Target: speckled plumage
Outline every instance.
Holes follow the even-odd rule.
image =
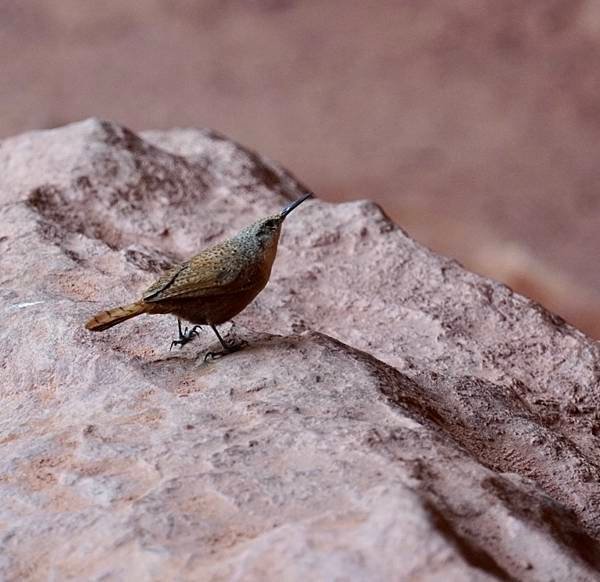
[[[202,325],[210,324],[218,325],[232,318],[248,305],[267,284],[275,257],[283,218],[276,215],[261,220],[248,227],[232,238],[207,249],[172,269],[146,290],[143,296],[144,302],[153,305],[152,313],[172,313],[192,323]],[[264,227],[267,236],[262,239],[256,234]]]
[[[281,213],[264,218],[245,228],[232,238],[212,246],[169,270],[144,292],[141,299],[129,305],[115,308],[98,314],[87,322],[86,328],[92,331],[102,331],[140,314],[172,314],[193,324],[214,326],[225,322],[241,312],[266,286],[276,254],[282,223],[287,215],[311,195],[307,195],[286,207]]]

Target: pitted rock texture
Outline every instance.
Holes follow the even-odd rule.
[[[250,342],[244,350],[207,364],[202,357],[216,342],[208,332],[181,350],[168,351],[176,326],[172,316],[143,316],[98,335],[87,332],[82,325],[93,312],[136,298],[160,271],[301,195],[306,189],[283,169],[209,131],[181,130],[135,134],[112,123],[90,120],[55,130],[26,134],[0,142],[0,549],[0,578],[8,580],[76,579],[200,580],[597,580],[600,563],[599,345],[549,312],[502,285],[470,273],[413,242],[372,203],[363,201],[339,205],[308,201],[287,220],[270,284],[251,306],[223,330]]]
[[[278,0],[103,0],[101,11],[96,3],[77,0],[3,0],[0,4],[1,137],[36,128],[52,128],[97,112],[138,129],[201,126],[217,127],[249,146],[276,157],[303,176],[327,200],[373,197],[418,240],[465,263],[473,271],[490,276],[539,301],[593,337],[600,339],[600,269],[595,268],[600,244],[600,122],[598,62],[600,58],[600,3],[596,0],[427,0],[371,2]]]

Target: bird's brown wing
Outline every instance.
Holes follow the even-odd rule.
[[[149,287],[145,291],[143,295],[143,299],[148,302],[160,298],[161,294],[167,291],[175,282],[179,274],[187,268],[188,268],[189,262],[185,262],[175,266],[167,271],[156,281]]]
[[[235,283],[241,274],[241,267],[234,261],[215,260],[210,251],[200,254],[168,271],[144,292],[143,299],[147,302],[159,302],[165,300],[190,298],[208,296],[213,294],[226,292],[231,285]]]

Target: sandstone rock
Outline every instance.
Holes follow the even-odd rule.
[[[103,0],[101,12],[95,3],[70,0],[3,0],[0,4],[0,69],[2,73],[0,137],[39,127],[53,127],[98,112],[137,128],[209,125],[293,167],[322,197],[332,200],[372,197],[417,240],[464,263],[471,270],[500,280],[545,305],[594,338],[600,338],[600,270],[596,268],[600,236],[600,109],[599,105],[600,5],[596,0],[449,0],[367,2],[276,0],[148,0],[141,2]]]
[[[113,123],[90,120],[55,130],[26,134],[0,142],[0,381],[0,576],[7,580],[75,579],[198,580],[493,580],[595,580],[600,563],[599,433],[600,346],[538,305],[415,244],[372,203],[362,201],[339,205],[310,201],[287,222],[270,284],[251,306],[223,331],[249,340],[247,349],[208,364],[201,357],[215,342],[208,333],[179,351],[167,350],[176,327],[171,316],[142,317],[100,334],[89,334],[82,324],[93,311],[134,298],[162,269],[303,193],[304,187],[279,167],[209,131],[181,130],[135,134]]]

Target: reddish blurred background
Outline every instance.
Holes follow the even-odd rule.
[[[355,0],[96,0],[4,0],[0,1],[0,138],[34,128],[48,128],[90,116],[112,119],[136,129],[209,126],[284,164],[324,199],[373,198],[414,237],[438,251],[456,257],[469,268],[494,277],[535,298],[593,336],[600,337],[600,65],[600,3],[596,0],[419,0],[366,2]]]

